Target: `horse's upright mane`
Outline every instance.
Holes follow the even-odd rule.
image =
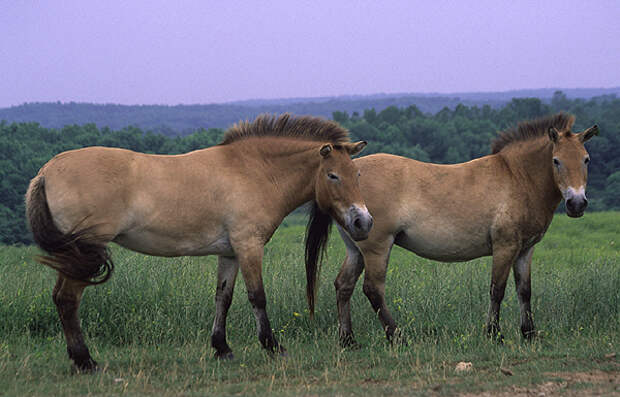
[[[524,141],[539,137],[547,134],[550,127],[553,127],[559,131],[564,132],[570,132],[575,120],[575,116],[565,113],[557,113],[557,114],[524,122],[520,122],[517,126],[499,133],[498,137],[493,140],[491,144],[492,153],[494,154],[499,152],[506,147],[515,142]]]
[[[276,137],[288,137],[303,140],[322,141],[334,143],[344,143],[349,142],[349,138],[348,131],[340,126],[335,122],[318,117],[306,116],[295,117],[288,113],[278,116],[266,114],[258,116],[253,122],[245,121],[237,123],[227,130],[220,145],[224,145],[244,139],[252,137],[263,137],[267,136]]]

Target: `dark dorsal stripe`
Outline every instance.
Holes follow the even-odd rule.
[[[221,143],[223,145],[229,144],[233,142],[252,137],[289,137],[304,140],[321,141],[335,143],[344,143],[349,142],[348,131],[340,126],[335,122],[318,117],[306,116],[295,117],[290,114],[286,113],[279,116],[266,114],[260,115],[253,122],[245,121],[237,123],[227,130]]]
[[[494,154],[499,152],[504,148],[515,142],[530,140],[547,134],[550,127],[553,127],[561,132],[570,131],[576,118],[572,115],[564,113],[557,113],[557,114],[529,121],[521,122],[515,127],[499,133],[498,137],[493,140],[491,144],[492,153]]]

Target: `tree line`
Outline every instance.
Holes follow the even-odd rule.
[[[620,100],[614,96],[601,96],[589,100],[569,99],[561,92],[556,92],[549,104],[535,98],[514,99],[501,108],[458,105],[453,109],[446,107],[434,114],[422,112],[415,104],[407,107],[390,106],[378,112],[372,108],[361,112],[333,112],[333,119],[349,129],[353,139],[366,139],[369,143],[364,153],[386,152],[438,163],[457,163],[490,153],[490,143],[497,133],[523,120],[539,117],[559,111],[566,111],[577,115],[575,131],[598,123],[602,134],[586,144],[591,156],[588,188],[591,210],[620,209]],[[59,129],[45,128],[34,122],[9,123],[2,121],[0,125],[0,242],[7,244],[30,244],[32,240],[25,223],[24,195],[30,180],[44,163],[60,152],[87,146],[119,147],[147,153],[178,154],[218,144],[225,130],[217,128],[199,129],[189,135],[172,137],[152,131],[144,131],[136,127],[127,127],[122,129],[98,128],[95,124],[69,125]]]
[[[171,136],[190,134],[199,128],[224,128],[241,119],[252,119],[262,113],[278,113],[309,114],[326,117],[330,117],[334,111],[353,113],[373,108],[378,112],[390,106],[403,107],[414,105],[424,113],[435,113],[446,107],[453,109],[460,104],[467,106],[478,106],[489,105],[494,108],[502,107],[512,99],[528,97],[539,98],[546,104],[552,99],[553,89],[536,89],[499,92],[444,94],[424,94],[416,93],[361,95],[329,97],[274,99],[269,100],[261,99],[232,102],[219,104],[170,105],[131,105],[60,102],[27,103],[7,108],[0,108],[0,119],[9,122],[29,122],[34,121],[47,128],[61,128],[67,125],[81,125],[91,123],[101,127],[105,126],[115,129],[121,129],[129,125]],[[597,96],[613,94],[620,95],[620,86],[615,88],[575,89],[565,89],[566,95],[571,98],[591,98]]]

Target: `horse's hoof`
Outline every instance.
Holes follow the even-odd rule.
[[[402,347],[404,348],[409,347],[409,343],[406,338],[402,337],[397,337],[399,338],[393,338],[389,340],[390,343],[392,347]]]
[[[353,337],[345,337],[347,338],[342,338],[340,341],[340,345],[343,349],[352,351],[361,349],[362,345],[356,341]]]
[[[389,341],[393,347],[407,347],[409,346],[408,339],[402,332],[399,331],[395,333],[391,337],[387,337]]]
[[[498,344],[503,345],[504,343],[504,336],[500,333],[502,332],[490,333],[491,332],[487,333],[487,337],[492,341],[497,343]]]
[[[499,344],[503,344],[504,342],[504,337],[500,329],[497,325],[490,325],[488,326],[487,327],[487,337],[492,340],[498,343]]]
[[[498,333],[498,334],[493,335],[489,334],[488,337],[491,341],[496,343],[500,345],[503,345],[504,343],[504,337],[503,335]]]
[[[532,330],[528,331],[522,331],[522,335],[524,340],[527,342],[532,342],[537,339],[538,335],[536,331],[535,330]]]
[[[284,358],[288,358],[288,353],[286,349],[282,346],[278,345],[270,349],[267,349],[269,354],[272,358],[279,357]]]
[[[535,327],[530,326],[528,327],[522,327],[521,330],[521,334],[526,341],[530,342],[534,340],[538,335],[538,334],[534,328]]]
[[[233,352],[231,351],[226,351],[222,352],[216,351],[214,355],[215,358],[219,360],[233,360],[234,358]]]
[[[71,372],[75,374],[93,374],[101,372],[101,370],[98,366],[96,362],[90,358],[81,362],[74,362],[71,368]]]

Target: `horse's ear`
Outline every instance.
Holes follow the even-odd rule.
[[[320,150],[320,153],[322,157],[326,158],[331,153],[332,149],[332,145],[331,144],[327,144],[323,146],[322,146]]]
[[[346,145],[346,149],[350,156],[354,156],[358,154],[367,146],[367,142],[365,141],[360,141],[355,143]]]
[[[560,134],[558,130],[555,127],[551,126],[548,131],[548,134],[550,139],[553,143],[557,143]]]
[[[595,125],[583,131],[579,136],[581,142],[584,143],[590,139],[594,136],[599,134],[599,129],[597,125],[595,123]]]

